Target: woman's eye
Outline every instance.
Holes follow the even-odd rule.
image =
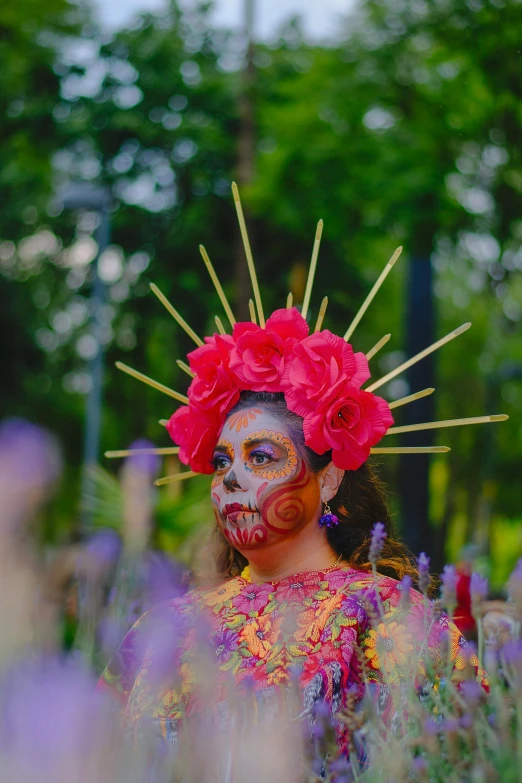
[[[220,471],[227,470],[230,465],[230,461],[227,457],[223,456],[217,456],[212,460],[215,471]]]
[[[251,455],[251,459],[254,465],[261,466],[266,464],[274,459],[270,455],[263,453],[255,453]]]

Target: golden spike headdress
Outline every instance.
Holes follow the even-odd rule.
[[[433,393],[433,388],[425,389],[389,403],[374,392],[393,378],[467,330],[472,324],[465,323],[371,384],[363,388],[370,375],[368,362],[391,338],[387,333],[366,355],[354,352],[349,340],[402,252],[401,246],[393,253],[343,337],[322,328],[329,298],[323,298],[314,330],[310,330],[306,318],[310,302],[323,228],[322,219],[317,226],[301,314],[293,305],[293,297],[289,295],[284,309],[277,310],[266,320],[238,188],[233,182],[232,190],[253,291],[249,305],[251,320],[238,324],[204,246],[200,251],[231,327],[233,334],[227,334],[220,316],[214,316],[218,332],[202,340],[155,285],[151,284],[152,291],[197,346],[188,356],[188,364],[178,359],[177,365],[192,378],[186,397],[120,362],[115,363],[119,369],[182,403],[169,420],[162,421],[177,446],[146,450],[158,454],[176,454],[191,470],[156,480],[158,485],[213,472],[213,451],[226,418],[238,401],[242,391],[283,393],[288,409],[302,417],[306,445],[319,454],[331,451],[333,463],[344,470],[356,470],[371,454],[442,453],[450,450],[445,446],[407,447],[377,447],[383,436],[407,432],[507,420],[507,415],[482,416],[393,427],[392,410]],[[108,458],[134,455],[135,449],[106,452]]]

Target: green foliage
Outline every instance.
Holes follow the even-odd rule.
[[[185,493],[180,493],[177,487],[174,492],[166,488],[157,491],[152,511],[154,532],[152,543],[162,549],[176,554],[189,561],[197,545],[197,540],[201,540],[209,530],[212,513],[208,496],[208,486],[203,478],[191,482]],[[86,502],[86,510],[89,514],[94,528],[113,529],[125,538],[125,531],[122,527],[124,516],[122,489],[117,478],[99,466],[94,466],[88,470],[85,498]]]

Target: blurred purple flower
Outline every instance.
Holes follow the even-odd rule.
[[[477,705],[484,693],[482,688],[477,681],[467,680],[460,684],[460,692],[467,704],[472,708],[473,708]]]
[[[511,640],[502,646],[500,653],[502,660],[509,666],[510,666],[515,670],[522,670],[522,640],[519,639],[515,640]]]
[[[517,563],[517,564],[508,581],[508,591],[510,599],[515,603],[519,612],[522,613],[522,558],[520,558]]]
[[[95,533],[86,543],[86,550],[89,555],[95,559],[98,565],[107,568],[115,564],[119,558],[121,550],[121,542],[120,538],[116,532],[110,529],[104,529]]]
[[[411,601],[410,591],[412,587],[412,580],[410,576],[406,574],[401,581],[401,595],[400,606],[401,610],[405,611],[409,611],[410,607]]]
[[[459,726],[459,722],[457,718],[447,718],[444,722],[444,730],[448,733],[453,733],[458,731]]]
[[[417,559],[418,572],[419,576],[419,580],[418,582],[420,591],[425,595],[427,593],[430,585],[430,581],[429,570],[430,560],[428,556],[422,551]]]
[[[428,736],[436,736],[439,731],[439,727],[436,722],[433,718],[426,718],[423,725],[424,730]]]
[[[118,648],[128,628],[120,619],[110,615],[102,618],[98,624],[97,630],[99,643],[103,653],[104,659],[108,660]]]
[[[488,582],[486,578],[475,572],[473,572],[471,576],[470,585],[470,591],[472,604],[478,606],[483,601],[487,599],[489,591]]]
[[[440,634],[439,640],[440,654],[443,660],[447,660],[449,655],[450,647],[450,640],[449,633],[447,629],[443,629]]]
[[[184,583],[187,572],[186,568],[163,552],[150,549],[145,555],[140,571],[147,596],[147,601],[149,606],[183,595],[187,589]]]
[[[467,713],[463,715],[462,715],[459,721],[459,723],[460,727],[466,730],[468,730],[472,728],[473,724],[473,719],[471,715]]]
[[[291,682],[298,683],[301,677],[302,667],[295,663],[289,665],[287,672]]]
[[[345,757],[341,756],[330,764],[330,772],[338,774],[346,774],[350,775],[352,771],[351,765]],[[338,779],[337,776],[335,779],[337,783]]]
[[[420,773],[424,772],[428,769],[428,765],[426,759],[420,756],[416,756],[413,760],[412,764],[414,772]]]
[[[157,476],[161,461],[159,456],[155,454],[145,453],[137,453],[127,458],[126,463],[137,471],[145,473],[151,476]],[[138,439],[129,446],[129,450],[155,449],[154,444],[146,439]]]
[[[384,524],[378,521],[373,527],[369,552],[369,560],[372,565],[375,566],[380,558],[384,544],[387,535]]]
[[[445,565],[441,577],[442,586],[441,591],[441,596],[443,604],[448,610],[451,616],[457,604],[456,587],[457,577],[455,567],[452,565]]]
[[[79,761],[94,751],[108,734],[109,718],[104,699],[95,692],[95,679],[79,663],[72,659],[63,661],[46,659],[31,663],[25,662],[7,675],[0,683],[0,695],[2,706],[0,717],[0,746],[3,756],[7,756],[15,764],[23,763],[24,770],[40,783],[55,783],[58,779],[59,770],[65,759],[77,756]],[[86,780],[79,770],[77,781]]]
[[[5,464],[7,472],[14,479],[25,483],[28,489],[34,486],[42,486],[53,483],[58,479],[61,469],[61,460],[57,444],[53,437],[45,430],[23,419],[15,418],[6,420],[0,424],[0,464]]]

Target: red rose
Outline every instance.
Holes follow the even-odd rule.
[[[199,473],[208,474],[213,472],[214,468],[211,462],[213,454],[224,420],[218,416],[213,416],[209,412],[190,405],[180,407],[172,416],[167,425],[167,429],[172,440],[180,447],[179,458],[182,463],[190,466],[191,470]]]
[[[234,344],[231,335],[216,335],[205,338],[206,344],[197,348],[188,355],[190,366],[192,370],[196,375],[187,391],[190,403],[199,408],[206,410],[212,410],[222,415],[228,412],[239,399],[239,389],[237,381],[229,366],[230,354]]]
[[[267,321],[264,329],[252,323],[240,323],[235,325],[233,335],[235,346],[230,358],[230,367],[238,378],[242,388],[254,391],[263,391],[278,392],[282,391],[282,378],[288,358],[294,346],[308,335],[308,324],[295,308],[276,310]]]
[[[358,388],[370,377],[367,360],[363,353],[354,353],[352,347],[341,338],[324,329],[309,336],[294,346],[292,358],[288,362],[284,373],[283,384],[288,408],[303,417],[316,411],[318,404],[334,391],[348,384]]]
[[[387,402],[378,396],[347,384],[339,393],[326,396],[313,413],[309,414],[305,417],[303,427],[306,445],[318,454],[322,454],[332,448],[332,459],[335,465],[345,470],[356,470],[364,463],[370,454],[370,449],[379,442],[393,423],[393,419]]]

